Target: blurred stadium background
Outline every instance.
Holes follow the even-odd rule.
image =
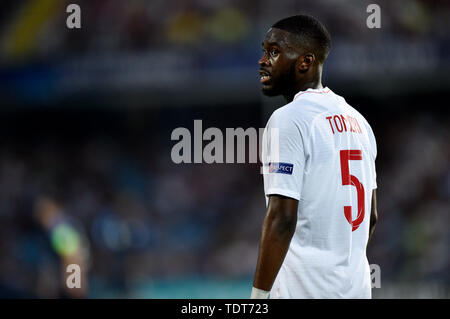
[[[378,201],[380,220],[368,249],[369,262],[381,266],[381,288],[372,290],[375,298],[450,298],[449,224],[450,202],[450,121],[448,105],[450,58],[450,1],[400,0],[376,0],[381,9],[381,29],[366,28],[366,6],[373,1],[295,0],[272,1],[204,0],[89,0],[79,1],[43,0],[17,1],[3,0],[0,15],[0,298],[62,298],[66,297],[115,298],[247,298],[250,293],[260,231],[265,209],[262,181],[258,164],[173,164],[170,157],[172,129],[179,127],[193,128],[193,119],[203,119],[203,127],[264,127],[270,113],[284,101],[261,96],[257,62],[261,54],[261,42],[268,27],[282,17],[303,12],[314,15],[328,27],[334,44],[324,71],[324,84],[343,96],[369,120],[377,138]],[[64,289],[65,264],[80,263],[84,276],[82,290],[76,293]],[[66,29],[67,4],[76,2],[81,8],[81,29]]]

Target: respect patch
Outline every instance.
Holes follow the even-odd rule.
[[[292,175],[293,169],[293,164],[287,163],[278,162],[274,163],[269,163],[269,173],[278,173]]]

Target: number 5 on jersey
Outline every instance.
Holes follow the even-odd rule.
[[[357,207],[358,213],[356,219],[352,220],[352,206],[344,206],[344,214],[347,220],[352,227],[352,231],[355,231],[360,225],[363,221],[365,213],[365,205],[364,188],[362,183],[354,175],[350,175],[349,168],[349,160],[362,160],[362,150],[340,150],[340,159],[342,179],[342,185],[351,185],[355,187],[357,192]]]

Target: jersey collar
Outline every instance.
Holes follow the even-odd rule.
[[[327,87],[323,87],[325,88],[315,89],[310,88],[304,91],[300,91],[295,95],[293,100],[295,100],[301,95],[307,93],[315,93],[322,94],[331,92],[331,90]]]

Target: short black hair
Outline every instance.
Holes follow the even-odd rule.
[[[285,18],[272,25],[272,28],[275,28],[287,31],[295,35],[298,40],[297,45],[312,50],[320,64],[324,62],[331,48],[331,38],[329,33],[323,24],[315,18],[311,16],[301,14],[303,15],[297,15]]]

